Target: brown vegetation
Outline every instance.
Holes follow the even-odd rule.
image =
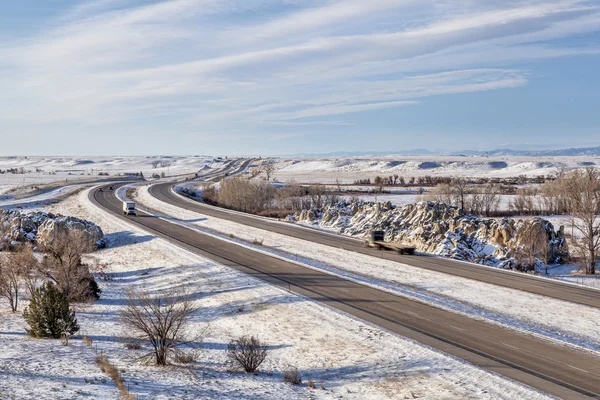
[[[5,297],[9,302],[12,311],[16,312],[18,308],[19,295],[21,284],[24,284],[29,292],[32,296],[39,282],[37,271],[38,260],[34,257],[31,246],[21,246],[17,252],[0,254],[0,296]]]
[[[63,292],[68,299],[73,302],[97,300],[101,291],[98,287],[93,276],[91,274],[88,266],[82,263],[82,255],[86,253],[94,250],[86,240],[76,231],[67,231],[69,232],[56,237],[53,242],[47,249],[47,253],[39,266],[39,270],[42,275],[55,283]]]
[[[142,357],[148,360],[154,359],[155,363],[162,366],[167,365],[170,358],[175,356],[179,347],[185,344],[198,339],[198,337],[189,337],[187,330],[190,319],[197,310],[189,296],[177,291],[171,291],[153,296],[147,293],[133,291],[128,294],[127,304],[121,314],[121,320],[126,330],[131,333],[134,339],[139,342],[148,342],[153,351]]]
[[[130,393],[120,372],[116,366],[109,361],[106,355],[101,355],[96,358],[96,362],[100,368],[102,372],[106,373],[116,385],[122,398],[125,400],[135,400],[136,396]]]
[[[230,342],[228,346],[228,358],[233,368],[237,369],[241,369],[248,373],[255,373],[267,357],[267,346],[257,338],[253,336],[250,337],[244,336]]]

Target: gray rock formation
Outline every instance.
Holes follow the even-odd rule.
[[[520,256],[525,246],[524,239],[547,243],[546,255],[539,257],[536,263],[563,263],[568,259],[569,255],[563,229],[555,230],[551,223],[540,218],[517,220],[508,218],[498,219],[485,219],[460,214],[458,208],[432,202],[422,202],[401,207],[395,207],[390,203],[355,202],[330,205],[319,211],[303,211],[294,215],[294,220],[318,225],[324,228],[333,228],[340,233],[352,236],[366,238],[371,230],[382,230],[386,232],[386,240],[414,245],[419,251],[505,268],[521,269],[522,263]]]
[[[29,242],[37,246],[43,251],[54,242],[59,235],[65,235],[69,232],[77,232],[79,237],[81,237],[90,251],[92,251],[99,247],[103,247],[103,233],[100,227],[91,222],[73,217],[69,217],[36,211],[37,212],[24,213],[15,210],[11,211],[0,209],[0,251],[7,248],[13,247],[19,243]]]

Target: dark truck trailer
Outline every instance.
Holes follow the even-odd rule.
[[[369,239],[365,242],[366,246],[383,250],[389,250],[397,252],[399,254],[406,254],[413,255],[416,249],[414,246],[405,245],[399,243],[385,242],[385,232],[378,230],[376,231],[371,231]]]

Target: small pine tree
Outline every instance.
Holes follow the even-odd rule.
[[[44,285],[36,289],[31,299],[29,306],[24,310],[23,315],[25,320],[31,328],[26,331],[31,336],[37,338],[51,338],[58,339],[65,336],[65,334],[71,335],[78,331],[79,327],[74,311],[70,309],[67,297],[54,285],[47,281]]]

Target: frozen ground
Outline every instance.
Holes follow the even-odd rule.
[[[74,185],[71,185],[59,187],[42,194],[29,197],[25,199],[16,199],[12,198],[4,199],[0,199],[0,207],[9,209],[12,208],[20,208],[27,209],[43,207],[59,199],[67,196],[90,185],[91,184],[78,184]]]
[[[137,201],[167,215],[175,217],[183,223],[206,230],[220,233],[225,240],[231,240],[228,235],[244,240],[244,244],[260,251],[268,251],[293,261],[380,288],[384,290],[456,312],[521,331],[600,352],[600,340],[597,333],[600,329],[600,310],[524,292],[422,269],[408,265],[373,257],[314,243],[181,209],[158,200],[149,194],[147,187],[143,186],[137,190]],[[262,247],[249,244],[256,239],[263,242]]]
[[[385,398],[472,399],[539,399],[547,397],[530,389],[369,325],[185,251],[103,213],[88,203],[86,191],[52,207],[52,211],[89,219],[101,225],[110,240],[110,247],[88,257],[88,263],[105,265],[113,280],[100,281],[103,292],[101,301],[77,309],[83,333],[93,339],[94,345],[119,367],[132,392],[142,399],[195,399],[199,398],[264,399],[381,399]],[[68,349],[51,340],[33,340],[24,335],[24,324],[21,316],[8,313],[6,305],[1,303],[0,333],[4,347],[0,355],[0,394],[9,398],[69,398],[84,397],[83,390],[89,398],[117,399],[117,394],[112,384],[102,382],[103,376],[93,363],[95,354],[76,338]],[[123,348],[127,334],[119,328],[117,317],[123,303],[125,289],[138,287],[156,291],[183,285],[193,291],[196,303],[202,308],[193,321],[193,329],[200,330],[209,327],[203,341],[197,344],[201,355],[197,364],[164,368],[144,366],[132,362],[131,358],[137,351]],[[256,334],[271,346],[270,356],[261,373],[255,376],[229,372],[225,362],[225,349],[230,338],[249,333]],[[282,382],[282,371],[291,366],[299,368],[305,381],[313,378],[318,389],[292,386]]]
[[[495,157],[473,156],[466,157],[456,156],[408,156],[397,155],[377,157],[346,157],[318,159],[314,158],[278,159],[273,176],[283,182],[290,180],[301,182],[335,183],[351,183],[358,179],[373,178],[378,175],[385,176],[397,174],[405,178],[428,175],[436,176],[511,177],[522,175],[530,176],[545,175],[555,172],[558,167],[573,168],[600,164],[600,157],[554,157],[550,158],[538,157]]]
[[[6,195],[8,191],[22,190],[36,186],[54,183],[67,184],[83,180],[89,180],[95,177],[100,173],[107,173],[111,175],[142,172],[145,176],[164,173],[169,176],[193,173],[210,168],[219,168],[223,166],[223,160],[218,160],[208,156],[126,156],[104,157],[46,157],[32,156],[28,157],[20,156],[8,157],[0,157],[0,170],[15,169],[19,172],[22,167],[24,173],[6,173],[0,174],[0,195]]]

